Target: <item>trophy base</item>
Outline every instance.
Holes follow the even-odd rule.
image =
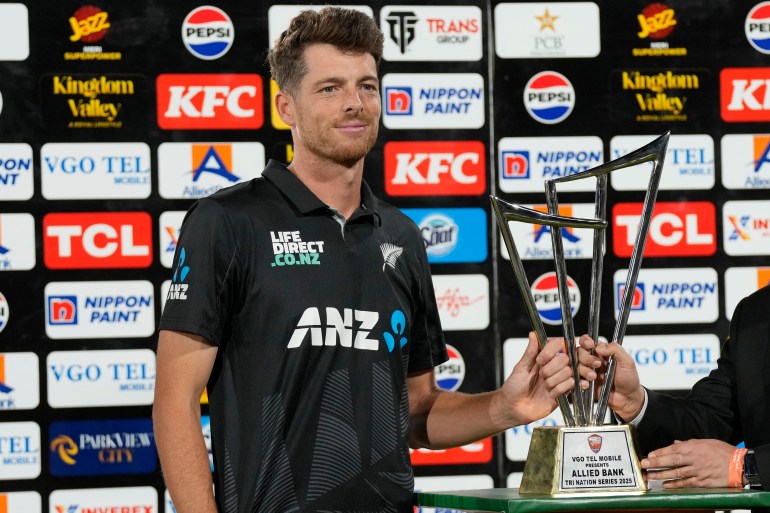
[[[632,426],[628,425],[603,425],[579,427],[538,427],[533,430],[529,451],[519,492],[521,494],[538,494],[561,495],[580,493],[640,493],[648,491],[634,447]]]

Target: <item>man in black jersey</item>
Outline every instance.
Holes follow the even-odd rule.
[[[435,384],[434,367],[447,359],[424,245],[417,227],[397,209],[373,196],[362,177],[364,157],[376,141],[381,105],[377,68],[382,52],[383,37],[373,20],[354,10],[327,8],[319,12],[305,11],[293,20],[269,54],[271,72],[280,87],[274,103],[282,119],[291,127],[295,156],[288,168],[271,160],[260,178],[228,188],[196,203],[187,214],[180,235],[171,286],[160,327],[154,418],[157,445],[167,485],[178,513],[262,513],[297,511],[376,512],[412,512],[413,477],[408,447],[444,448],[466,444],[543,417],[555,409],[557,396],[574,386],[560,340],[551,340],[541,352],[532,335],[526,352],[500,390],[472,395],[441,391]],[[212,447],[215,466],[214,495],[207,452],[201,435],[199,398],[205,386],[209,393]]]

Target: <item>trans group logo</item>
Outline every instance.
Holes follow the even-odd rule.
[[[192,10],[185,18],[182,25],[182,38],[185,46],[190,53],[203,60],[212,60],[217,59],[225,55],[232,45],[234,38],[234,26],[229,16],[219,8],[211,6],[202,6]]]
[[[575,91],[570,81],[562,74],[552,71],[543,71],[530,78],[524,89],[524,104],[527,111],[533,119],[544,124],[556,124],[566,119],[573,110],[575,103]]]
[[[746,18],[744,28],[746,37],[748,41],[754,49],[764,54],[770,54],[770,2],[761,2],[753,7],[749,12]]]
[[[543,322],[550,325],[562,325],[562,320],[561,303],[559,298],[559,294],[557,278],[555,272],[550,272],[540,276],[532,283],[531,288],[537,310]],[[570,303],[571,315],[574,317],[581,304],[581,294],[576,282],[569,276],[567,278],[567,284]]]
[[[435,373],[437,384],[442,390],[455,391],[459,389],[463,382],[466,371],[466,366],[463,358],[460,352],[454,347],[448,344],[446,346],[449,359],[435,368]]]

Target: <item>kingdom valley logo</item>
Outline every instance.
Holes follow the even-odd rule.
[[[700,114],[698,109],[690,106],[694,97],[697,104],[701,97],[705,98],[710,88],[708,85],[709,79],[707,70],[688,70],[684,69],[668,70],[625,70],[612,72],[614,95],[620,100],[613,103],[613,115],[618,121],[631,120],[638,122],[680,122],[691,121]]]
[[[278,267],[300,265],[321,265],[320,256],[323,252],[324,241],[303,241],[299,231],[271,231],[270,236],[275,260],[271,263],[271,267]]]
[[[105,37],[111,27],[108,12],[104,11],[98,7],[91,5],[84,5],[77,9],[68,20],[71,32],[68,40],[74,43],[85,43],[81,51],[68,51],[64,53],[64,60],[76,60],[85,61],[98,60],[117,61],[122,59],[122,52],[104,52],[102,46],[94,45]]]

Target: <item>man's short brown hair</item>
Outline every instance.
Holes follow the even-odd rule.
[[[336,7],[326,7],[319,11],[304,10],[292,20],[287,30],[282,33],[268,55],[271,74],[281,89],[293,95],[296,91],[302,78],[308,70],[303,58],[303,52],[308,45],[319,43],[330,44],[346,52],[371,54],[379,66],[383,49],[383,35],[373,19],[364,13],[356,10]]]

